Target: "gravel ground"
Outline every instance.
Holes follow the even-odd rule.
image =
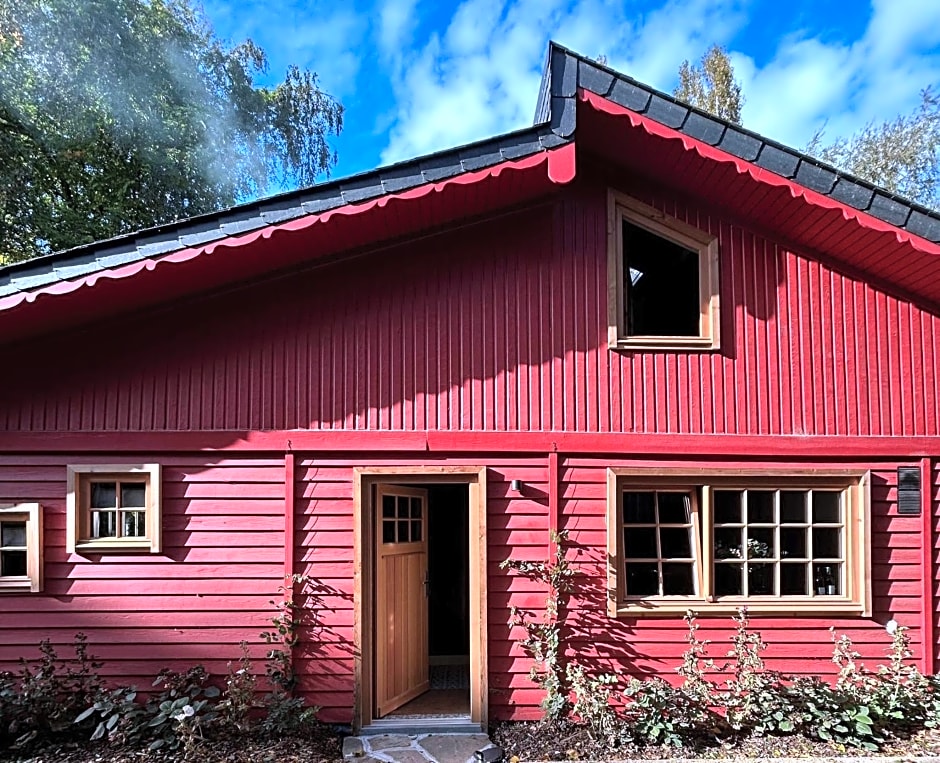
[[[491,740],[506,751],[506,758],[526,761],[549,760],[595,760],[712,758],[721,759],[738,757],[753,758],[759,757],[776,758],[786,757],[829,758],[837,756],[872,756],[870,752],[842,748],[800,736],[752,737],[735,744],[719,743],[677,748],[658,745],[623,745],[612,748],[607,742],[595,742],[582,726],[566,723],[550,727],[539,723],[506,723],[491,727]],[[878,754],[893,757],[940,756],[940,731],[927,730],[907,739],[894,740]]]

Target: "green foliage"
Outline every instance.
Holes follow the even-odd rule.
[[[202,666],[196,666],[183,672],[176,672],[165,669],[159,673],[152,686],[161,686],[163,690],[146,704],[146,713],[149,719],[147,725],[153,738],[149,750],[167,749],[191,752],[203,737],[204,729],[218,718],[214,704],[220,694],[218,687],[209,684],[209,676]]]
[[[129,745],[139,743],[144,737],[144,729],[149,721],[145,709],[137,700],[137,690],[132,687],[119,687],[107,692],[102,692],[96,701],[77,716],[74,723],[81,724],[90,719],[96,722],[91,737],[92,741],[104,739],[117,745]]]
[[[565,609],[572,586],[574,572],[566,558],[564,544],[567,539],[566,532],[551,532],[550,539],[555,549],[554,558],[545,562],[533,562],[508,559],[500,563],[500,569],[511,569],[530,579],[541,582],[547,586],[546,606],[541,620],[535,620],[533,613],[512,606],[509,625],[522,627],[527,633],[521,645],[534,657],[530,674],[531,679],[546,692],[541,704],[544,721],[554,721],[565,717],[570,709],[569,689],[564,661],[566,649],[563,640],[563,626],[559,614]]]
[[[247,643],[243,640],[240,644],[242,655],[237,663],[229,662],[223,697],[217,708],[222,722],[239,733],[247,732],[251,726],[251,713],[256,705],[256,679],[252,662],[249,656]]]
[[[624,691],[624,697],[628,701],[624,711],[624,721],[633,740],[641,744],[647,743],[680,746],[699,737],[709,726],[711,714],[708,708],[699,700],[660,678],[654,678],[643,681],[634,678],[629,681]]]
[[[741,110],[745,100],[740,83],[735,79],[734,70],[727,51],[718,45],[713,45],[702,57],[698,65],[691,64],[687,59],[681,64],[679,72],[679,83],[673,92],[676,97],[690,104],[736,124],[741,124]]]
[[[871,121],[848,138],[840,137],[829,143],[824,142],[824,129],[818,131],[805,148],[806,152],[847,172],[932,209],[940,209],[940,98],[929,87],[922,91],[920,105],[913,111],[882,122]]]
[[[102,683],[96,672],[101,665],[88,653],[87,637],[79,632],[73,641],[74,659],[60,659],[50,640],[43,640],[39,645],[40,657],[35,660],[22,659],[19,675],[8,673],[0,674],[0,742],[11,740],[14,747],[24,747],[38,738],[52,739],[67,736],[73,729],[73,721],[77,713],[91,702],[102,690]]]
[[[203,15],[187,0],[0,0],[0,263],[11,262],[226,207],[274,188],[310,184],[336,162],[328,139],[342,129],[343,107],[321,89],[315,73],[291,66],[281,82],[270,88],[255,83],[268,67],[264,51],[250,40],[231,46],[218,39]]]
[[[568,663],[566,667],[566,677],[574,699],[571,711],[580,721],[587,726],[593,738],[613,742],[618,736],[621,730],[621,725],[616,713],[610,703],[611,695],[611,686],[616,683],[616,677],[608,674],[593,676],[588,675],[581,666]]]

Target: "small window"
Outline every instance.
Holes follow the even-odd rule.
[[[160,493],[160,472],[157,464],[139,465],[82,465],[69,467],[67,552],[143,551],[159,552],[161,548]]]
[[[864,612],[870,611],[866,582],[867,475],[855,473],[816,474],[808,478],[782,474],[725,475],[719,473],[694,478],[667,470],[654,476],[641,470],[609,470],[609,549],[611,561],[609,581],[611,614],[634,614],[644,611],[683,611],[687,608],[732,610],[745,604],[751,609],[784,612],[815,611]]]
[[[610,228],[608,246],[610,288],[609,337],[611,348],[679,349],[717,349],[719,344],[718,277],[718,250],[716,238],[628,197],[611,192],[609,200]]]
[[[4,507],[0,507],[0,592],[38,592],[42,590],[42,514],[38,504],[33,503]]]

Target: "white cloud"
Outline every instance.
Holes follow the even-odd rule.
[[[399,57],[403,48],[410,43],[411,35],[416,24],[416,10],[417,0],[384,0],[379,9],[379,27],[378,34],[380,46],[384,54],[388,57]]]
[[[466,0],[457,9],[443,34],[432,33],[392,84],[397,101],[397,113],[381,160],[391,162],[530,125],[548,41],[553,38],[587,55],[607,55],[610,64],[654,84],[671,81],[682,59],[693,56],[712,42],[724,42],[744,20],[739,10],[742,0],[673,0],[635,22],[623,4],[609,0],[577,0],[572,5],[559,0]]]

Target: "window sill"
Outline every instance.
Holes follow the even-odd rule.
[[[632,601],[610,604],[609,615],[616,618],[669,616],[684,614],[690,610],[701,616],[734,615],[740,608],[746,607],[749,615],[761,614],[774,615],[816,616],[830,614],[838,614],[868,616],[864,606],[858,602],[841,597],[834,597],[823,599],[803,599],[795,598],[786,600],[749,598],[745,599],[725,599],[713,602],[700,599],[681,599]]]
[[[120,552],[141,553],[157,553],[157,549],[153,549],[153,544],[150,539],[145,538],[137,540],[118,539],[110,540],[78,541],[75,545],[75,554]]]
[[[633,336],[617,338],[609,343],[609,349],[627,351],[633,350],[642,351],[716,351],[720,349],[719,341],[710,337],[684,337],[662,336]]]
[[[36,592],[40,589],[26,576],[20,576],[12,577],[0,578],[0,594],[5,593],[23,593]]]

